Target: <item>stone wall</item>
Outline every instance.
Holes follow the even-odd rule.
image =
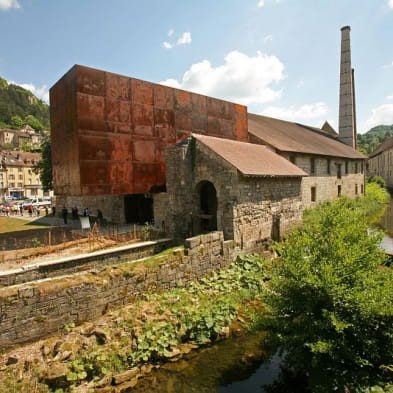
[[[83,255],[61,258],[49,261],[24,266],[16,269],[0,272],[0,286],[9,286],[46,278],[57,277],[63,275],[89,270],[99,271],[105,269],[106,265],[117,264],[127,261],[135,260],[156,254],[169,247],[172,242],[170,239],[162,239],[157,241],[151,241],[123,246],[112,249],[102,250]]]
[[[309,177],[304,177],[302,181],[302,201],[305,207],[310,207],[316,204],[329,200],[335,200],[338,196],[338,187],[341,186],[341,195],[353,198],[364,194],[365,185],[364,164],[364,160],[353,160],[340,158],[316,156],[304,154],[293,154],[283,153],[284,158],[295,160],[295,164],[309,174]],[[315,186],[315,201],[311,201],[311,188]],[[311,159],[314,158],[314,173],[311,173]],[[341,166],[341,180],[338,176],[338,166]]]
[[[103,271],[96,273],[85,272],[66,277],[50,279],[10,287],[0,288],[0,349],[5,349],[15,345],[43,338],[71,323],[81,323],[98,317],[111,308],[124,305],[133,301],[140,295],[149,291],[157,291],[174,287],[179,284],[185,284],[203,277],[210,272],[228,266],[240,251],[232,241],[224,241],[221,231],[186,239],[184,251],[180,248],[148,259],[143,262],[127,263],[108,267]]]
[[[238,202],[234,207],[234,240],[241,245],[242,249],[252,250],[258,247],[261,242],[272,238],[277,241],[280,236],[288,232],[302,221],[303,205],[300,197],[301,185],[301,178],[269,178],[261,180],[256,178],[240,178],[238,188],[239,195]]]
[[[375,156],[368,159],[368,172],[369,176],[381,176],[385,181],[388,188],[391,189],[393,188],[393,149],[391,148],[386,150]]]

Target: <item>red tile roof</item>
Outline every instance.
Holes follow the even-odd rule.
[[[272,151],[269,147],[261,145],[242,142],[226,139],[207,136],[203,135],[193,134],[192,136],[199,142],[203,144],[230,164],[241,172],[243,175],[248,176],[274,177],[278,176],[283,177],[299,177],[308,176],[308,174],[284,158]]]
[[[342,157],[356,159],[365,159],[365,156],[351,147],[337,140],[322,130],[317,128],[259,115],[252,114],[248,114],[248,129],[249,133],[265,143],[275,148],[280,151],[304,153],[328,156],[337,157]]]

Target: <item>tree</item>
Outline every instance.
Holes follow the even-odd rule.
[[[50,136],[48,136],[41,142],[41,151],[42,157],[40,161],[35,165],[34,169],[40,173],[40,177],[43,187],[44,191],[48,191],[53,189],[52,165],[51,152],[51,143]]]
[[[277,247],[281,256],[277,267],[272,271],[265,300],[272,316],[272,326],[277,329],[285,354],[286,362],[294,369],[300,370],[309,375],[312,392],[344,392],[345,386],[352,392],[375,383],[389,379],[393,375],[388,370],[393,358],[393,270],[385,265],[386,258],[379,246],[382,236],[381,232],[369,230],[363,210],[358,207],[358,203],[344,198],[336,202],[325,204],[307,214],[303,226],[294,232]]]
[[[37,131],[43,130],[44,128],[44,127],[41,123],[35,116],[31,115],[27,115],[24,119],[25,124],[27,124],[29,125]]]
[[[13,128],[17,129],[21,129],[23,127],[24,123],[21,117],[17,115],[15,115],[11,117],[11,121],[10,123]]]

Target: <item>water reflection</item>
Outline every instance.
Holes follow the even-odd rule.
[[[266,361],[270,354],[276,351],[272,349],[268,351],[263,349],[261,344],[265,334],[261,332],[250,335],[226,340],[192,354],[190,358],[167,364],[156,370],[139,382],[137,386],[129,389],[126,393],[188,393],[192,392],[205,393],[261,393],[265,391],[263,385],[272,383],[278,376],[280,369],[279,365],[280,359],[275,355],[267,364]]]
[[[390,201],[379,223],[379,226],[383,229],[392,237],[393,237],[393,198],[390,198]]]

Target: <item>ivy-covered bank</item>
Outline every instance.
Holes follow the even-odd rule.
[[[372,385],[383,381],[387,390],[392,376],[393,320],[393,273],[378,245],[382,235],[377,231],[370,231],[368,222],[380,209],[387,197],[379,186],[367,186],[367,197],[354,200],[343,199],[322,205],[305,213],[304,225],[275,247],[280,257],[270,262],[258,256],[240,257],[228,268],[212,274],[196,283],[155,294],[146,294],[136,303],[109,313],[95,322],[76,327],[72,324],[65,326],[62,334],[12,352],[8,355],[0,373],[0,392],[120,392],[123,385],[126,389],[135,385],[140,377],[169,360],[174,361],[193,349],[228,336],[234,330],[261,327],[271,332],[269,340],[274,341],[283,349],[286,369],[279,380],[271,386],[269,392],[280,392],[291,374],[303,383],[304,391],[321,392],[364,392]],[[374,387],[372,391],[378,391],[383,388]]]
[[[151,369],[146,364],[157,365],[169,359],[173,360],[201,345],[208,344],[229,334],[229,327],[240,314],[244,325],[254,313],[251,300],[255,300],[261,294],[265,261],[259,257],[239,257],[229,268],[212,274],[208,277],[185,288],[179,288],[156,294],[147,294],[135,304],[110,313],[94,324],[87,324],[77,327],[73,325],[65,326],[63,336],[42,341],[30,361],[22,365],[11,356],[2,370],[0,380],[0,392],[15,392],[26,391],[47,392],[54,391],[58,393],[89,388],[93,391],[99,391],[100,387],[119,383],[124,380],[133,381]],[[127,370],[125,376],[119,376]]]

